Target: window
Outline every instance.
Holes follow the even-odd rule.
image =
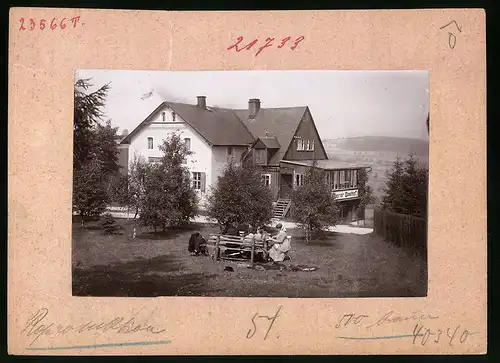
[[[165,122],[166,120],[166,112],[162,112],[161,116],[162,114],[162,121]]]
[[[148,143],[148,149],[153,149],[153,139],[152,137],[148,137],[147,139]]]
[[[340,187],[341,189],[344,188],[345,182],[345,170],[341,170],[339,171],[340,179]]]
[[[347,188],[351,187],[351,177],[352,171],[350,170],[346,170],[345,173],[345,188]]]
[[[185,145],[187,150],[191,150],[191,142],[190,138],[186,138],[184,139]]]
[[[298,139],[297,142],[297,150],[300,151],[313,151],[315,143],[314,140],[308,140]]]
[[[335,190],[339,189],[339,171],[333,171],[333,189]]]
[[[296,187],[301,186],[304,184],[304,175],[300,174],[295,174],[295,185]]]
[[[314,151],[314,144],[315,144],[314,140],[310,140],[309,142],[308,140],[307,150],[310,151]]]
[[[201,190],[202,186],[202,173],[200,172],[193,172],[192,175],[192,184],[193,188],[197,190]]]
[[[266,165],[267,163],[266,150],[264,149],[256,149],[254,150],[255,154],[255,163],[259,165]]]
[[[172,112],[171,114],[172,118],[172,121],[175,122],[176,120],[176,116],[175,112]]]
[[[262,184],[265,186],[270,186],[271,184],[271,174],[262,174],[261,177]]]
[[[228,146],[227,149],[227,154],[228,156],[232,156],[233,154],[233,146]]]
[[[354,170],[353,172],[352,187],[356,187],[358,186],[357,182],[358,176],[358,170]]]
[[[304,140],[300,139],[298,139],[297,142],[297,150],[299,151],[303,151],[304,149]]]

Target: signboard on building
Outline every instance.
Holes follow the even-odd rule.
[[[334,197],[335,195],[336,200],[340,200],[345,199],[354,198],[358,197],[358,189],[351,189],[353,190],[335,191],[333,193]]]

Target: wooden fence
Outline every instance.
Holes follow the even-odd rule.
[[[425,256],[427,252],[427,223],[426,219],[402,214],[379,210],[375,210],[374,215],[374,232],[382,238],[387,241],[398,247],[401,247],[412,252]]]

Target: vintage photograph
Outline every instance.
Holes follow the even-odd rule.
[[[427,228],[429,157],[429,73],[425,71],[144,71],[83,69],[75,71],[74,92],[72,266],[72,290],[74,296],[150,297],[167,296],[332,298],[365,297],[427,297]]]

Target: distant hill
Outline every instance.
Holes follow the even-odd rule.
[[[390,152],[397,153],[401,155],[407,154],[411,152],[421,156],[428,155],[429,153],[429,142],[425,140],[415,139],[380,136],[363,136],[365,137],[360,137],[322,140],[326,149],[334,148],[353,151],[374,152]]]

